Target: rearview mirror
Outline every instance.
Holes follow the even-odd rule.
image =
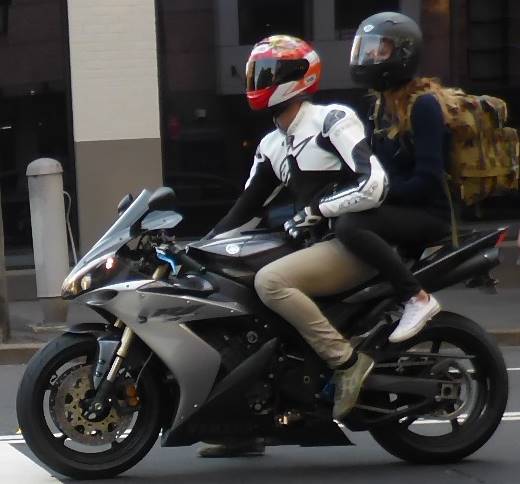
[[[131,193],[129,193],[123,197],[119,203],[117,209],[118,216],[122,215],[128,208],[132,203],[134,199]]]
[[[149,211],[164,211],[171,210],[176,197],[173,189],[168,187],[161,187],[156,190],[152,195],[149,200],[148,205]]]

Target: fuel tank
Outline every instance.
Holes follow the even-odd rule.
[[[285,233],[256,231],[243,233],[240,237],[221,239],[204,240],[191,243],[187,246],[187,254],[206,266],[208,270],[233,279],[249,286],[253,286],[255,273],[265,265],[297,250],[286,237]]]

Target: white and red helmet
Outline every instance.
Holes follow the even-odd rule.
[[[316,51],[306,42],[298,38],[286,35],[273,35],[255,44],[246,65],[246,76],[247,82],[246,91],[249,104],[252,110],[263,110],[280,104],[302,94],[311,94],[317,91],[321,74],[321,61]]]

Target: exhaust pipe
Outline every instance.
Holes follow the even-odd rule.
[[[499,257],[499,248],[494,247],[481,252],[461,263],[452,269],[436,275],[431,275],[428,279],[420,280],[427,291],[434,292],[453,285],[479,275],[486,274],[492,269],[500,264]]]

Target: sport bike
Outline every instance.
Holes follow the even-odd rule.
[[[73,478],[103,478],[119,474],[141,461],[159,437],[163,447],[189,446],[197,442],[220,442],[255,437],[263,439],[267,445],[348,446],[350,432],[369,431],[380,445],[395,456],[416,463],[453,463],[477,451],[492,435],[501,421],[508,397],[508,379],[503,357],[496,343],[478,324],[461,315],[442,311],[416,336],[398,345],[387,342],[403,311],[388,283],[376,277],[345,293],[316,300],[326,315],[355,346],[373,357],[376,364],[366,381],[357,404],[342,422],[332,421],[333,388],[330,371],[296,331],[263,305],[254,291],[254,275],[262,266],[299,248],[278,231],[259,229],[242,233],[233,238],[202,240],[183,246],[175,238],[175,228],[183,219],[175,210],[174,192],[165,186],[152,193],[145,189],[135,200],[128,194],[118,206],[119,217],[108,231],[77,264],[63,284],[63,298],[79,300],[105,318],[106,324],[84,323],[73,326],[43,347],[29,362],[17,393],[17,413],[23,436],[34,454],[54,471]],[[454,249],[447,240],[428,248],[401,253],[425,288],[432,292],[466,280],[474,286],[493,287],[488,271],[498,264],[499,245],[506,229],[461,234],[461,245]]]

